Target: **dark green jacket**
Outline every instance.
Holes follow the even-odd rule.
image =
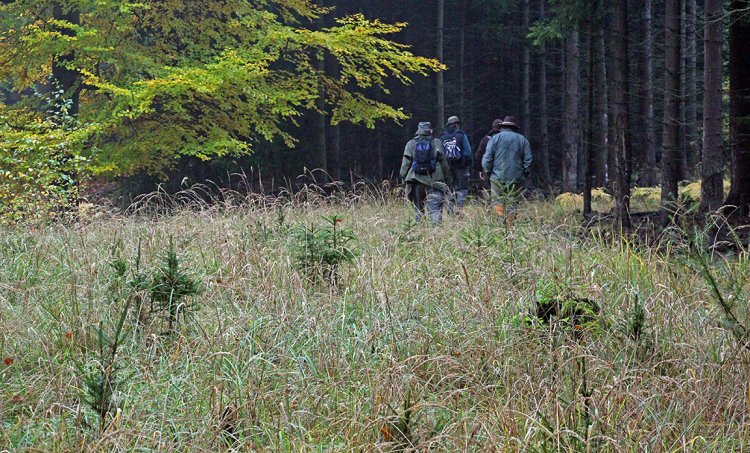
[[[529,172],[532,159],[531,149],[528,140],[522,135],[518,133],[504,128],[502,131],[491,138],[487,146],[487,150],[482,160],[482,166],[486,174],[490,175],[490,180],[505,183],[515,183],[520,182],[524,175]]]
[[[407,184],[417,182],[440,190],[447,191],[446,178],[449,171],[447,161],[444,155],[441,139],[436,138],[431,139],[431,147],[436,156],[437,162],[436,169],[431,175],[415,173],[412,167],[417,140],[423,140],[432,136],[428,134],[417,135],[409,141],[405,147],[400,171],[400,175]]]

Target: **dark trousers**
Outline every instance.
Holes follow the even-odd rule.
[[[463,207],[469,192],[469,187],[470,167],[450,166],[449,169],[451,177],[452,183],[451,189],[452,193],[449,200],[448,210],[451,214],[454,210],[454,203],[455,205],[455,210],[460,211]]]
[[[430,221],[438,224],[442,222],[442,209],[445,202],[445,198],[444,193],[440,190],[417,182],[409,183],[408,197],[412,204],[415,211],[415,220],[420,223],[425,214],[425,207]]]

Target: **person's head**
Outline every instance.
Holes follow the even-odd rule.
[[[501,129],[506,129],[511,130],[517,132],[521,129],[520,128],[518,124],[518,120],[513,116],[506,116],[500,124]]]
[[[447,119],[446,124],[446,128],[458,128],[461,124],[460,119],[456,116],[452,116]]]
[[[501,126],[501,125],[503,122],[504,121],[500,119],[497,119],[493,120],[491,128],[494,130],[500,130]]]
[[[416,134],[419,135],[431,135],[432,133],[432,127],[430,122],[420,122],[417,129]]]

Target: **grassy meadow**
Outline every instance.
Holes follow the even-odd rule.
[[[750,450],[748,415],[748,353],[734,337],[713,291],[677,234],[657,247],[641,247],[603,230],[582,230],[576,216],[547,201],[523,204],[517,224],[509,231],[494,224],[487,208],[478,203],[467,207],[464,218],[447,218],[442,226],[415,225],[407,203],[394,196],[360,195],[338,201],[312,196],[291,201],[251,200],[238,206],[186,206],[169,213],[150,212],[148,202],[127,214],[107,213],[73,225],[1,230],[0,241],[0,445],[11,451],[740,451]],[[750,290],[747,252],[713,257],[711,267],[719,292],[744,325]],[[347,254],[329,253],[340,265],[300,264],[305,251],[305,225],[346,233]],[[180,268],[163,291],[170,240]],[[538,304],[558,300],[560,312],[540,320]],[[582,299],[595,303],[595,310],[574,306]]]

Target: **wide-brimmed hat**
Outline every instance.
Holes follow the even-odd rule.
[[[420,134],[428,134],[432,133],[432,127],[430,122],[420,122],[418,125],[417,132],[415,133]]]
[[[460,121],[459,117],[455,116],[451,116],[447,119],[446,124],[446,126],[450,126],[454,124],[460,123]]]
[[[500,124],[501,127],[511,127],[515,129],[520,129],[519,125],[518,124],[518,120],[513,116],[506,116]]]

